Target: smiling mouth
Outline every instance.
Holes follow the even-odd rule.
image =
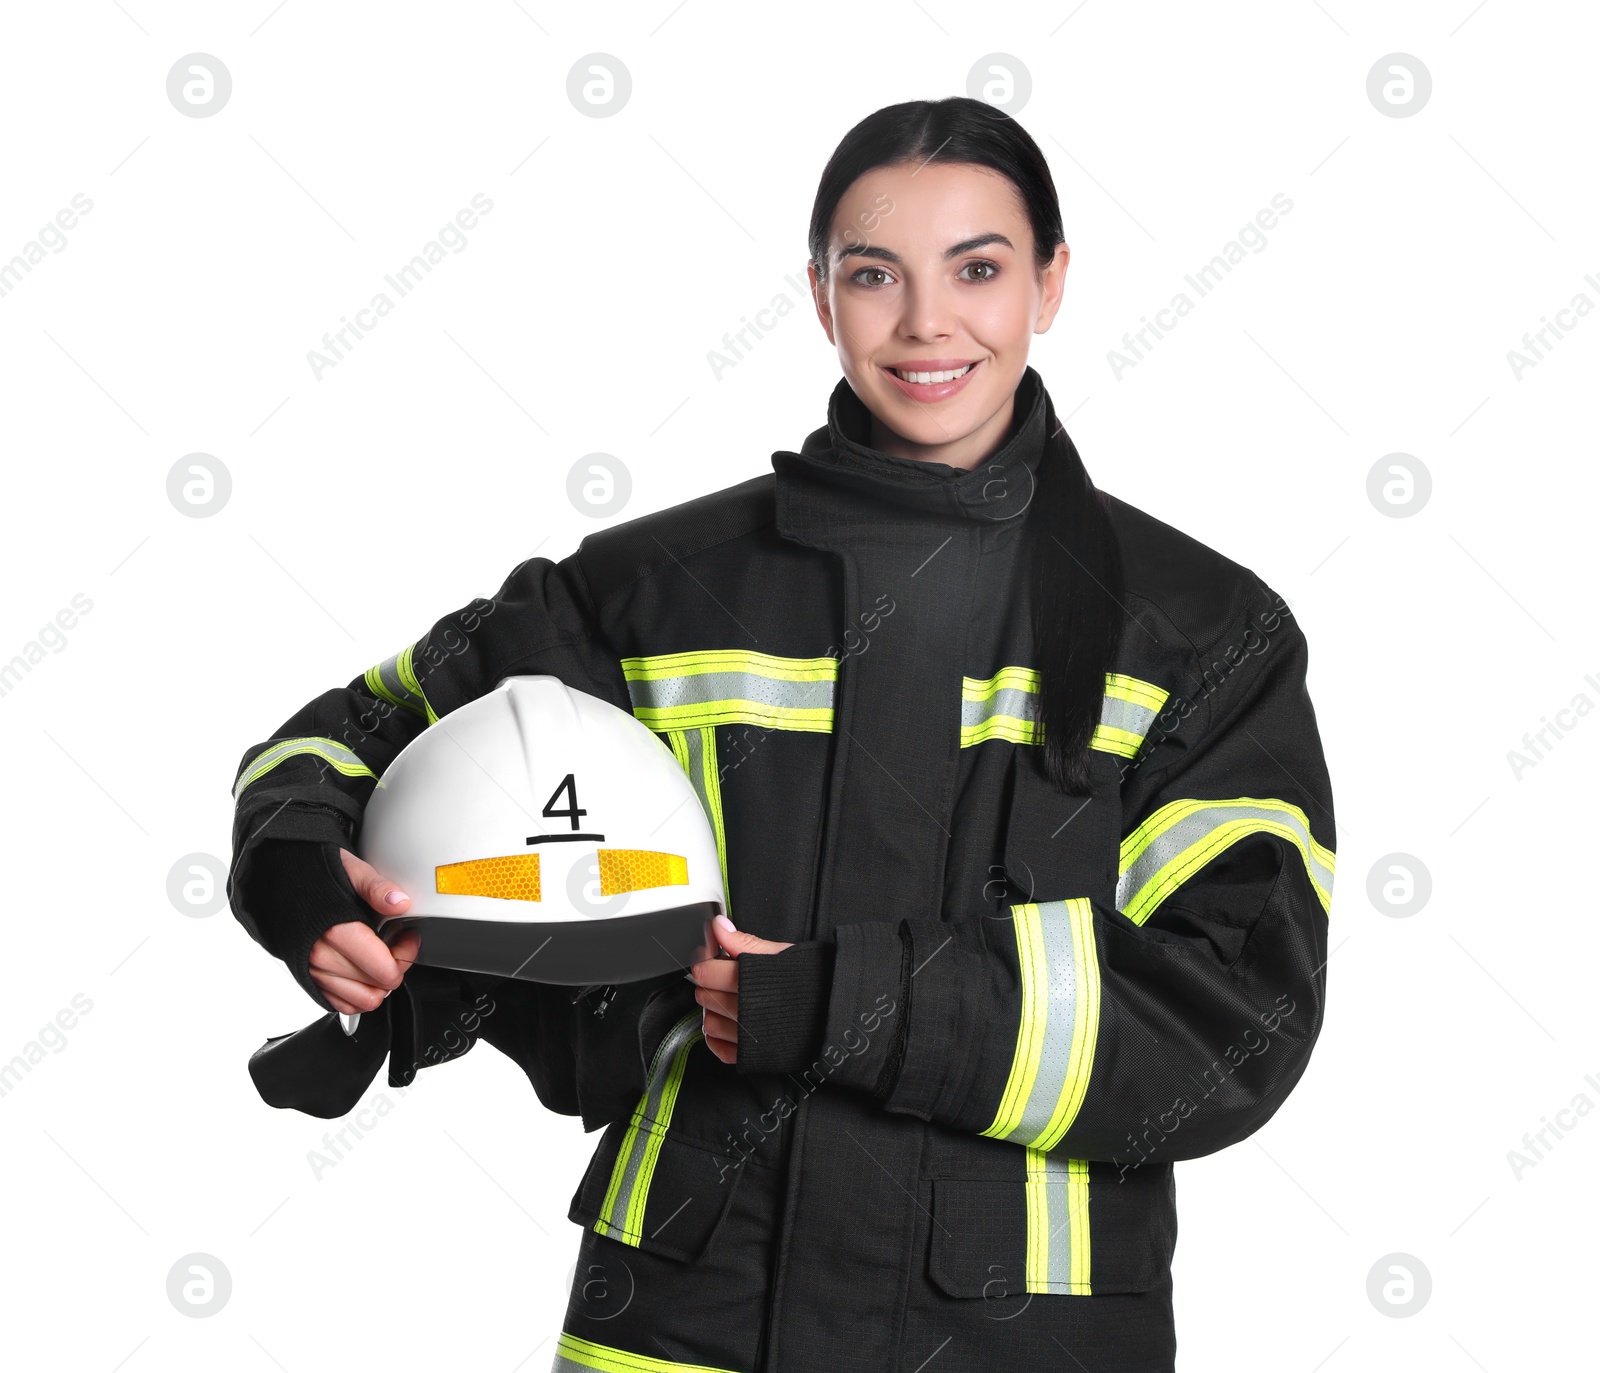
[[[958,368],[939,371],[913,371],[896,368],[886,368],[903,381],[914,384],[937,384],[951,381],[964,377],[976,363],[968,363]]]

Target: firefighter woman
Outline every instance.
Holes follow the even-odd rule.
[[[298,1077],[283,1064],[300,1035],[269,1042],[251,1065],[268,1100],[327,1115],[350,1109],[387,1050],[392,1085],[485,1039],[522,1065],[543,1104],[604,1132],[569,1205],[583,1238],[554,1368],[619,1373],[1083,1368],[1134,1373],[1173,1368],[1174,1163],[1238,1143],[1270,1119],[1304,1071],[1322,1020],[1334,833],[1330,786],[1306,684],[1307,642],[1285,601],[1254,572],[1092,484],[1027,351],[1058,314],[1069,253],[1046,159],[1018,123],[982,102],[956,98],[884,107],[848,131],[823,171],[808,232],[814,308],[843,369],[821,425],[764,476],[591,535],[566,559],[527,558],[491,597],[447,615],[393,657],[318,697],[245,753],[236,781],[234,912],[324,1009],[321,1068]],[[413,966],[415,934],[388,949],[371,926],[414,899],[352,855],[364,803],[390,759],[433,722],[517,674],[546,674],[634,713],[684,765],[715,833],[728,896],[719,956],[661,978],[581,990]],[[338,1013],[366,1012],[347,1051],[326,1030]]]

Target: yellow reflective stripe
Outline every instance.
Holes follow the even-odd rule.
[[[625,1227],[635,1245],[642,1236],[645,1205],[666,1130],[669,1125],[686,1067],[688,1047],[700,1036],[699,1030],[672,1058],[667,1079],[662,1092],[660,1117],[649,1125],[642,1159],[626,1215]]]
[[[1169,695],[1165,689],[1123,674],[1107,674],[1101,717],[1091,741],[1092,747],[1130,759],[1136,757],[1157,715]]]
[[[1033,668],[1005,667],[987,680],[963,677],[960,747],[970,747],[994,738],[1018,744],[1039,744],[1043,730],[1038,721],[1040,676]],[[1165,689],[1125,674],[1107,673],[1100,718],[1090,742],[1091,748],[1129,758],[1136,756],[1156,716],[1169,694]]]
[[[741,724],[800,732],[831,733],[834,718],[832,708],[790,707],[737,698],[727,698],[722,700],[669,707],[634,706],[634,715],[652,730],[660,732],[675,729],[711,728],[718,725]]]
[[[345,776],[378,776],[353,751],[337,741],[323,737],[302,737],[277,741],[262,751],[244,768],[234,787],[233,795],[236,802],[244,789],[290,757],[306,754],[316,755]]]
[[[1037,743],[1038,726],[1032,721],[997,715],[989,717],[979,724],[970,726],[962,725],[960,746],[965,748],[993,739],[1019,744],[1030,745]]]
[[[1087,1160],[1055,1158],[1045,1150],[1026,1149],[1026,1218],[1025,1291],[1091,1296],[1090,1273],[1091,1245],[1089,1206],[1089,1177]]]
[[[630,681],[657,680],[708,673],[743,672],[783,681],[808,682],[833,682],[837,674],[837,661],[831,657],[804,659],[789,658],[749,651],[729,649],[626,658],[621,660],[625,678]]]
[[[1128,758],[1135,757],[1143,743],[1144,735],[1109,727],[1104,724],[1098,724],[1091,739],[1091,747],[1100,750]]]
[[[552,1373],[581,1373],[588,1370],[597,1373],[731,1373],[731,1371],[706,1365],[683,1363],[635,1353],[591,1341],[563,1332],[559,1338]]]
[[[1212,800],[1182,798],[1163,805],[1121,841],[1116,907],[1135,924],[1143,924],[1167,897],[1224,850],[1253,834],[1273,834],[1292,845],[1302,857],[1308,877],[1326,914],[1330,911],[1335,867],[1335,853],[1315,840],[1304,812],[1297,805],[1273,798],[1244,797]]]
[[[1169,695],[1168,691],[1156,685],[1122,674],[1109,673],[1107,677],[1106,694],[1158,712]]]
[[[725,902],[728,890],[725,831],[720,786],[720,769],[715,727],[707,727],[690,731],[671,731],[667,736],[674,755],[683,767],[700,802],[714,833],[722,877]]]
[[[1037,693],[1040,688],[1039,674],[1036,670],[1017,667],[1004,667],[991,678],[986,681],[963,677],[963,701],[988,701],[993,699],[1003,690],[1011,689]]]
[[[692,778],[691,765],[688,753],[687,734],[683,731],[673,731],[666,734],[668,745],[677,761]]]
[[[1013,930],[1015,934],[1020,972],[1020,1010],[1014,1056],[995,1121],[981,1134],[1001,1138],[1009,1137],[1019,1124],[1038,1065],[1042,1047],[1045,1012],[1044,1003],[1047,981],[1035,971],[1044,964],[1042,931],[1037,921],[1026,918],[1029,906],[1012,907]]]
[[[420,713],[420,707],[414,706],[412,702],[391,690],[383,680],[382,671],[384,664],[379,664],[368,668],[363,676],[369,693],[376,698],[385,700],[399,708],[414,709]]]
[[[1040,686],[1039,674],[1035,670],[1012,666],[1003,668],[987,681],[963,676],[960,747],[970,747],[990,739],[999,739],[1018,744],[1034,744],[1038,734],[1036,721]]]
[[[635,717],[657,732],[712,728],[718,725],[739,723],[803,732],[831,732],[833,720],[833,697],[838,665],[834,658],[796,659],[741,650],[710,650],[621,659]]]
[[[1026,1168],[1025,1194],[1026,1208],[1024,1287],[1027,1292],[1046,1291],[1049,1267],[1049,1247],[1050,1223],[1044,1161],[1047,1156],[1043,1151],[1029,1148],[1025,1150]]]
[[[728,890],[725,835],[720,788],[720,775],[715,727],[693,730],[674,730],[666,732],[665,739],[675,758],[684,769],[712,827],[716,841],[725,901]]]
[[[725,826],[720,786],[720,770],[718,760],[716,728],[708,727],[700,731],[703,779],[703,800],[709,811],[715,836],[722,879],[725,905],[728,899],[728,881]]]
[[[611,1234],[611,1226],[608,1217],[615,1214],[617,1199],[630,1175],[629,1168],[638,1131],[641,1107],[636,1109],[622,1140],[599,1212],[592,1228],[598,1233]]]
[[[399,665],[403,656],[409,658],[411,651],[409,647],[368,669],[364,679],[370,693],[376,697],[426,718],[427,710],[424,698],[407,686],[399,670]]]
[[[429,725],[435,723],[439,718],[423,691],[414,669],[413,655],[415,645],[406,648],[399,654],[396,665],[396,671],[402,683],[408,691],[412,692],[422,703],[426,720]]]
[[[1089,1169],[1087,1160],[1069,1160],[1066,1190],[1068,1214],[1071,1221],[1070,1268],[1067,1276],[1070,1293],[1091,1296],[1091,1230],[1089,1214]]]
[[[688,1051],[703,1035],[700,1010],[696,1009],[676,1021],[656,1050],[647,1077],[647,1085],[620,1144],[599,1214],[592,1228],[599,1233],[637,1247],[641,1238],[644,1208],[663,1138],[670,1121],[687,1062]]]
[[[1081,1107],[1092,1071],[1100,1018],[1101,982],[1092,903],[1087,897],[1062,901],[1024,904],[1011,908],[1020,975],[1020,1001],[1017,1036],[1013,1059],[995,1119],[981,1134],[1047,1150],[1054,1147],[1069,1130]]]
[[[1092,1294],[1092,1254],[1089,1204],[1090,1200],[1089,1166],[1087,1160],[1073,1160],[1069,1180],[1069,1200],[1073,1217],[1082,1217],[1082,1224],[1075,1227],[1072,1249],[1072,1267],[1070,1276],[1076,1292],[1086,1295]]]

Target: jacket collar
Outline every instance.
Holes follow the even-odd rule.
[[[776,475],[778,532],[804,543],[830,542],[821,536],[850,524],[974,522],[990,527],[1025,513],[1032,497],[1036,473],[1046,445],[1050,403],[1038,371],[1029,365],[1018,383],[1010,432],[998,450],[974,469],[964,470],[946,464],[898,457],[867,445],[870,413],[843,378],[829,397],[827,424],[807,436],[799,452],[777,451],[771,458]]]

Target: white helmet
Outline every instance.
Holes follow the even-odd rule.
[[[391,762],[366,805],[357,848],[360,856],[411,896],[409,912],[384,919],[379,932],[390,942],[407,928],[420,931],[422,964],[548,983],[579,985],[631,982],[690,966],[716,950],[706,925],[725,905],[716,838],[690,781],[668,747],[632,715],[549,676],[517,676],[444,716],[411,741]]]

